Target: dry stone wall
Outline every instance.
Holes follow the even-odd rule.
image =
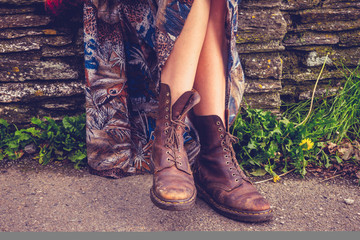
[[[0,0],[0,117],[15,123],[28,123],[32,117],[50,116],[59,119],[65,115],[75,115],[84,112],[84,101],[83,88],[84,76],[81,10],[79,9],[75,16],[58,19],[53,19],[44,12],[43,0]]]
[[[278,112],[281,101],[291,102],[310,98],[314,84],[324,63],[326,55],[329,54],[329,58],[326,62],[326,67],[321,79],[320,84],[316,92],[316,96],[335,91],[344,75],[342,65],[352,69],[359,65],[360,55],[360,0],[354,0],[342,1],[334,0],[242,0],[239,11],[239,29],[237,39],[239,51],[245,71],[247,83],[247,90],[245,96],[246,100],[252,107],[263,108]]]
[[[315,81],[325,60],[325,55],[330,54],[317,91],[317,95],[335,91],[343,77],[342,64],[352,69],[358,66],[360,57],[360,0],[349,0],[345,1],[327,0],[242,0],[239,9],[239,24],[237,36],[238,49],[246,77],[246,88],[245,101],[253,107],[279,112],[282,101],[291,102],[309,98]],[[84,112],[84,101],[83,88],[84,78],[81,9],[76,10],[76,14],[58,19],[46,15],[43,8],[43,0],[0,0],[0,117],[16,123],[26,123],[34,116],[49,116],[60,118],[65,115],[74,115]]]

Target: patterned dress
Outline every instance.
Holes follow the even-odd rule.
[[[87,144],[88,162],[92,174],[116,178],[134,174],[151,173],[153,169],[150,154],[157,112],[160,72],[171,52],[175,42],[180,33],[194,0],[85,0],[84,7],[84,33],[86,84]],[[238,0],[223,0],[227,2],[228,10],[226,24],[226,38],[229,47],[227,73],[226,106],[230,114],[230,123],[236,117],[242,97],[244,88],[244,78],[235,43],[235,36],[237,28],[237,12]],[[185,145],[191,164],[199,150],[199,143],[196,130],[192,128],[185,135]]]

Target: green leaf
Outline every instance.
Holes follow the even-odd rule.
[[[9,124],[8,123],[5,119],[0,119],[0,124],[4,126],[6,127],[4,128],[8,128]]]
[[[250,175],[257,176],[263,176],[267,174],[267,171],[263,170],[265,169],[259,168],[257,169],[249,174],[252,174]]]
[[[343,161],[340,157],[336,155],[335,158],[339,164],[343,162]]]
[[[31,120],[31,124],[32,123],[36,125],[39,126],[42,124],[42,121],[38,118],[33,117]]]

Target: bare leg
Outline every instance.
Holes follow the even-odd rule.
[[[194,110],[197,115],[218,115],[224,122],[225,102],[225,69],[226,57],[225,53],[227,49],[225,38],[226,1],[222,0],[212,0],[211,3],[210,16],[207,28],[207,30],[204,42],[200,56],[195,81],[194,88],[200,93],[201,99],[200,103],[194,107]]]
[[[169,85],[171,90],[171,103],[174,104],[175,102],[184,92],[192,89],[198,64],[200,53],[203,45],[208,23],[210,10],[210,4],[211,0],[195,0],[193,4],[184,26],[180,35],[176,41],[173,49],[161,73],[161,82]]]

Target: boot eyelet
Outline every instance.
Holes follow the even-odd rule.
[[[169,100],[166,100],[166,104],[169,104]]]
[[[237,174],[233,173],[232,176],[235,176]]]
[[[166,121],[165,126],[168,127],[169,125],[168,121],[167,123]]]
[[[167,115],[166,114],[165,119],[168,119],[170,117]]]
[[[229,170],[230,170],[234,169],[230,167]]]
[[[220,136],[221,139],[225,137],[224,136],[222,133]]]
[[[168,154],[170,154],[170,152],[168,151],[165,152]]]
[[[164,130],[164,133],[167,134],[168,132],[168,130]]]
[[[216,124],[217,125],[219,126],[220,125],[220,121],[217,121]]]
[[[219,128],[218,131],[221,132],[222,132],[222,128]]]
[[[226,165],[229,165],[231,163],[228,161],[227,160]]]
[[[223,156],[226,158],[228,158],[228,155]]]
[[[170,160],[171,159],[167,158],[167,161],[170,162]]]
[[[179,164],[178,162],[179,166],[183,166],[182,165],[181,161]]]
[[[235,179],[236,182],[239,182],[239,179]]]
[[[168,92],[167,91],[166,96],[169,96],[171,94]]]
[[[168,111],[169,111],[169,107],[166,107],[165,110]]]

